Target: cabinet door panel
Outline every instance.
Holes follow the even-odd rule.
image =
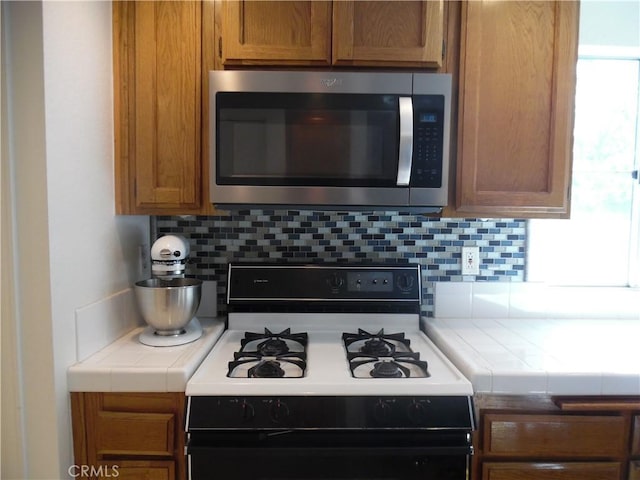
[[[136,186],[135,191],[136,207],[142,210],[155,207],[180,207],[197,208],[200,201],[200,156],[201,62],[200,53],[201,17],[200,2],[159,2],[135,2],[135,84],[134,107],[135,115],[133,136]]]
[[[110,412],[102,411],[97,413],[95,428],[95,448],[99,458],[108,455],[129,455],[134,454],[139,455],[170,456],[174,455],[174,443],[175,419],[173,414],[151,413]]]
[[[460,86],[457,210],[461,213],[491,213],[567,216],[569,211],[569,192],[572,151],[576,61],[577,63],[578,2],[498,1],[466,1],[462,7]]]
[[[504,456],[544,456],[548,458],[570,457],[575,458],[617,456],[625,455],[625,422],[623,417],[615,416],[569,416],[547,415],[519,415],[487,414],[484,420],[483,448],[486,455],[494,454]]]
[[[240,63],[275,64],[309,64],[326,65],[330,64],[330,52],[331,2],[325,1],[318,2],[298,0],[294,1],[225,1],[222,5],[222,47],[223,63],[227,65]]]
[[[620,464],[613,462],[582,462],[550,463],[512,463],[484,462],[482,468],[482,480],[620,480]]]
[[[443,1],[336,1],[333,7],[333,64],[369,65],[409,65],[438,67],[442,65],[444,12]]]

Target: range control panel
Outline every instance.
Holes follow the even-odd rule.
[[[392,302],[421,302],[421,278],[419,265],[387,266],[383,265],[343,266],[339,264],[283,265],[259,264],[230,264],[228,282],[228,300],[229,304],[238,303],[269,301],[349,301]]]
[[[302,397],[291,396],[281,397],[189,397],[189,431],[201,430],[252,429],[352,429],[375,428],[431,429],[473,429],[472,405],[469,397],[461,396],[418,396],[378,397],[374,396],[360,397],[316,397],[312,396]]]

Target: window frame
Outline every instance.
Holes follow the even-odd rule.
[[[616,60],[635,61],[638,74],[638,90],[635,123],[635,145],[632,171],[635,172],[636,178],[631,187],[631,208],[629,244],[626,281],[626,285],[583,284],[582,286],[592,286],[596,287],[607,286],[627,287],[636,288],[640,287],[640,176],[638,172],[640,168],[640,49],[630,49],[591,47],[581,47],[579,49],[578,61],[583,60]],[[528,266],[531,261],[531,239],[529,234],[526,256]],[[575,284],[562,282],[548,282],[555,285],[564,286],[576,286]],[[526,267],[525,280],[530,281],[530,269]],[[530,219],[527,223],[527,230],[531,233]],[[555,221],[553,220],[532,220],[536,221]]]

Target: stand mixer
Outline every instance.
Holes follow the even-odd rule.
[[[139,309],[148,326],[140,335],[139,342],[152,346],[174,346],[189,343],[199,338],[202,334],[202,328],[195,314],[200,304],[202,281],[184,277],[189,255],[189,243],[182,237],[171,235],[165,235],[154,242],[151,249],[151,264],[152,278],[137,282],[134,288]]]

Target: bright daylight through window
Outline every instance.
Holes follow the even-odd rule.
[[[528,281],[542,281],[552,284],[565,285],[638,286],[640,281],[639,237],[640,213],[640,187],[638,179],[640,63],[640,59],[610,59],[582,58],[578,60],[573,162],[571,220],[533,220],[529,221]]]

